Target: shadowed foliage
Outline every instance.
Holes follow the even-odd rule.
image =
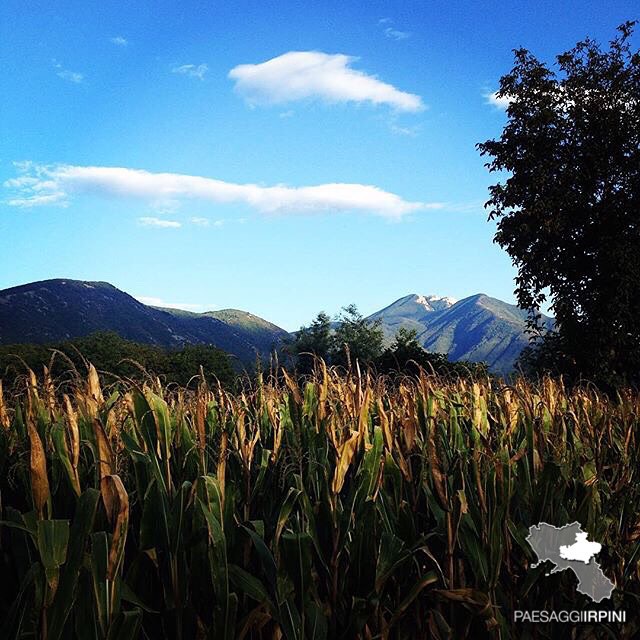
[[[202,368],[206,373],[208,382],[220,381],[225,387],[231,386],[236,378],[231,359],[227,354],[210,345],[186,345],[171,350],[160,347],[132,342],[124,339],[112,332],[99,332],[88,336],[55,344],[30,344],[0,345],[0,379],[4,380],[6,386],[10,386],[25,376],[25,367],[41,371],[43,366],[47,366],[52,377],[59,378],[73,374],[73,370],[84,370],[87,361],[92,362],[98,371],[107,373],[109,380],[119,377],[142,380],[152,372],[168,382],[186,386],[192,378],[200,376]]]

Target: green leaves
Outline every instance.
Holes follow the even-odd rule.
[[[58,640],[62,635],[63,629],[76,600],[76,591],[79,574],[88,540],[93,525],[100,493],[94,489],[87,489],[80,497],[76,506],[76,512],[69,533],[69,540],[67,546],[66,560],[62,569],[59,583],[50,612],[48,632],[48,640]]]
[[[51,431],[51,435],[57,457],[63,466],[69,482],[77,496],[80,496],[81,490],[77,469],[73,462],[66,439],[66,430],[62,424],[53,424]]]
[[[235,565],[229,565],[229,577],[231,582],[238,591],[248,596],[254,600],[259,604],[266,604],[273,609],[273,604],[270,599],[267,589],[260,580],[250,573]]]
[[[36,538],[37,547],[39,551],[41,560],[45,570],[45,574],[51,596],[55,595],[58,585],[59,573],[61,565],[65,562],[66,558],[69,535],[69,522],[65,520],[39,520],[37,523]]]
[[[385,530],[382,534],[378,554],[376,571],[375,588],[377,592],[381,592],[387,580],[411,557],[411,553],[406,549],[403,541],[392,533]]]

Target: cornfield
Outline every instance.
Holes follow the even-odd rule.
[[[121,382],[106,384],[91,365],[88,374],[61,381],[29,372],[23,383],[0,396],[0,637],[87,640],[144,639],[461,638],[636,638],[640,632],[640,618],[634,618],[640,599],[640,491],[638,459],[639,394],[627,390],[610,399],[589,388],[567,391],[559,380],[505,383],[490,379],[442,379],[426,374],[391,380],[361,372],[341,373],[319,363],[315,375],[298,382],[283,372],[262,376],[235,393],[201,383],[190,390],[164,386],[150,375],[145,383]],[[536,559],[525,538],[529,527],[542,521],[560,526],[577,520],[604,547],[597,560],[616,587],[611,600],[596,605],[576,590],[576,577],[567,571],[547,575],[549,566],[529,567]],[[513,622],[514,609],[627,609],[625,625],[535,625]]]

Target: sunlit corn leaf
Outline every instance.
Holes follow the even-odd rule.
[[[42,442],[38,433],[34,426],[28,421],[28,429],[30,445],[30,460],[31,482],[31,488],[34,506],[40,517],[43,517],[44,509],[50,499],[50,492],[45,451]]]

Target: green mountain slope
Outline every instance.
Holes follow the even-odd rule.
[[[180,318],[194,320],[205,318],[210,318],[223,323],[234,330],[235,334],[250,343],[261,353],[269,353],[274,349],[278,348],[289,335],[287,331],[260,317],[245,311],[234,309],[228,309],[198,313],[181,310],[162,308],[163,311]]]
[[[267,354],[272,346],[277,346],[287,332],[265,321],[261,326],[256,315],[253,324],[227,321],[215,316],[216,312],[200,314],[155,308],[143,304],[128,294],[105,282],[89,282],[64,279],[57,279],[32,283],[0,291],[0,344],[55,342],[88,335],[97,331],[114,331],[122,337],[136,342],[171,347],[187,344],[211,344],[235,356],[243,365],[254,362],[257,353]]]

